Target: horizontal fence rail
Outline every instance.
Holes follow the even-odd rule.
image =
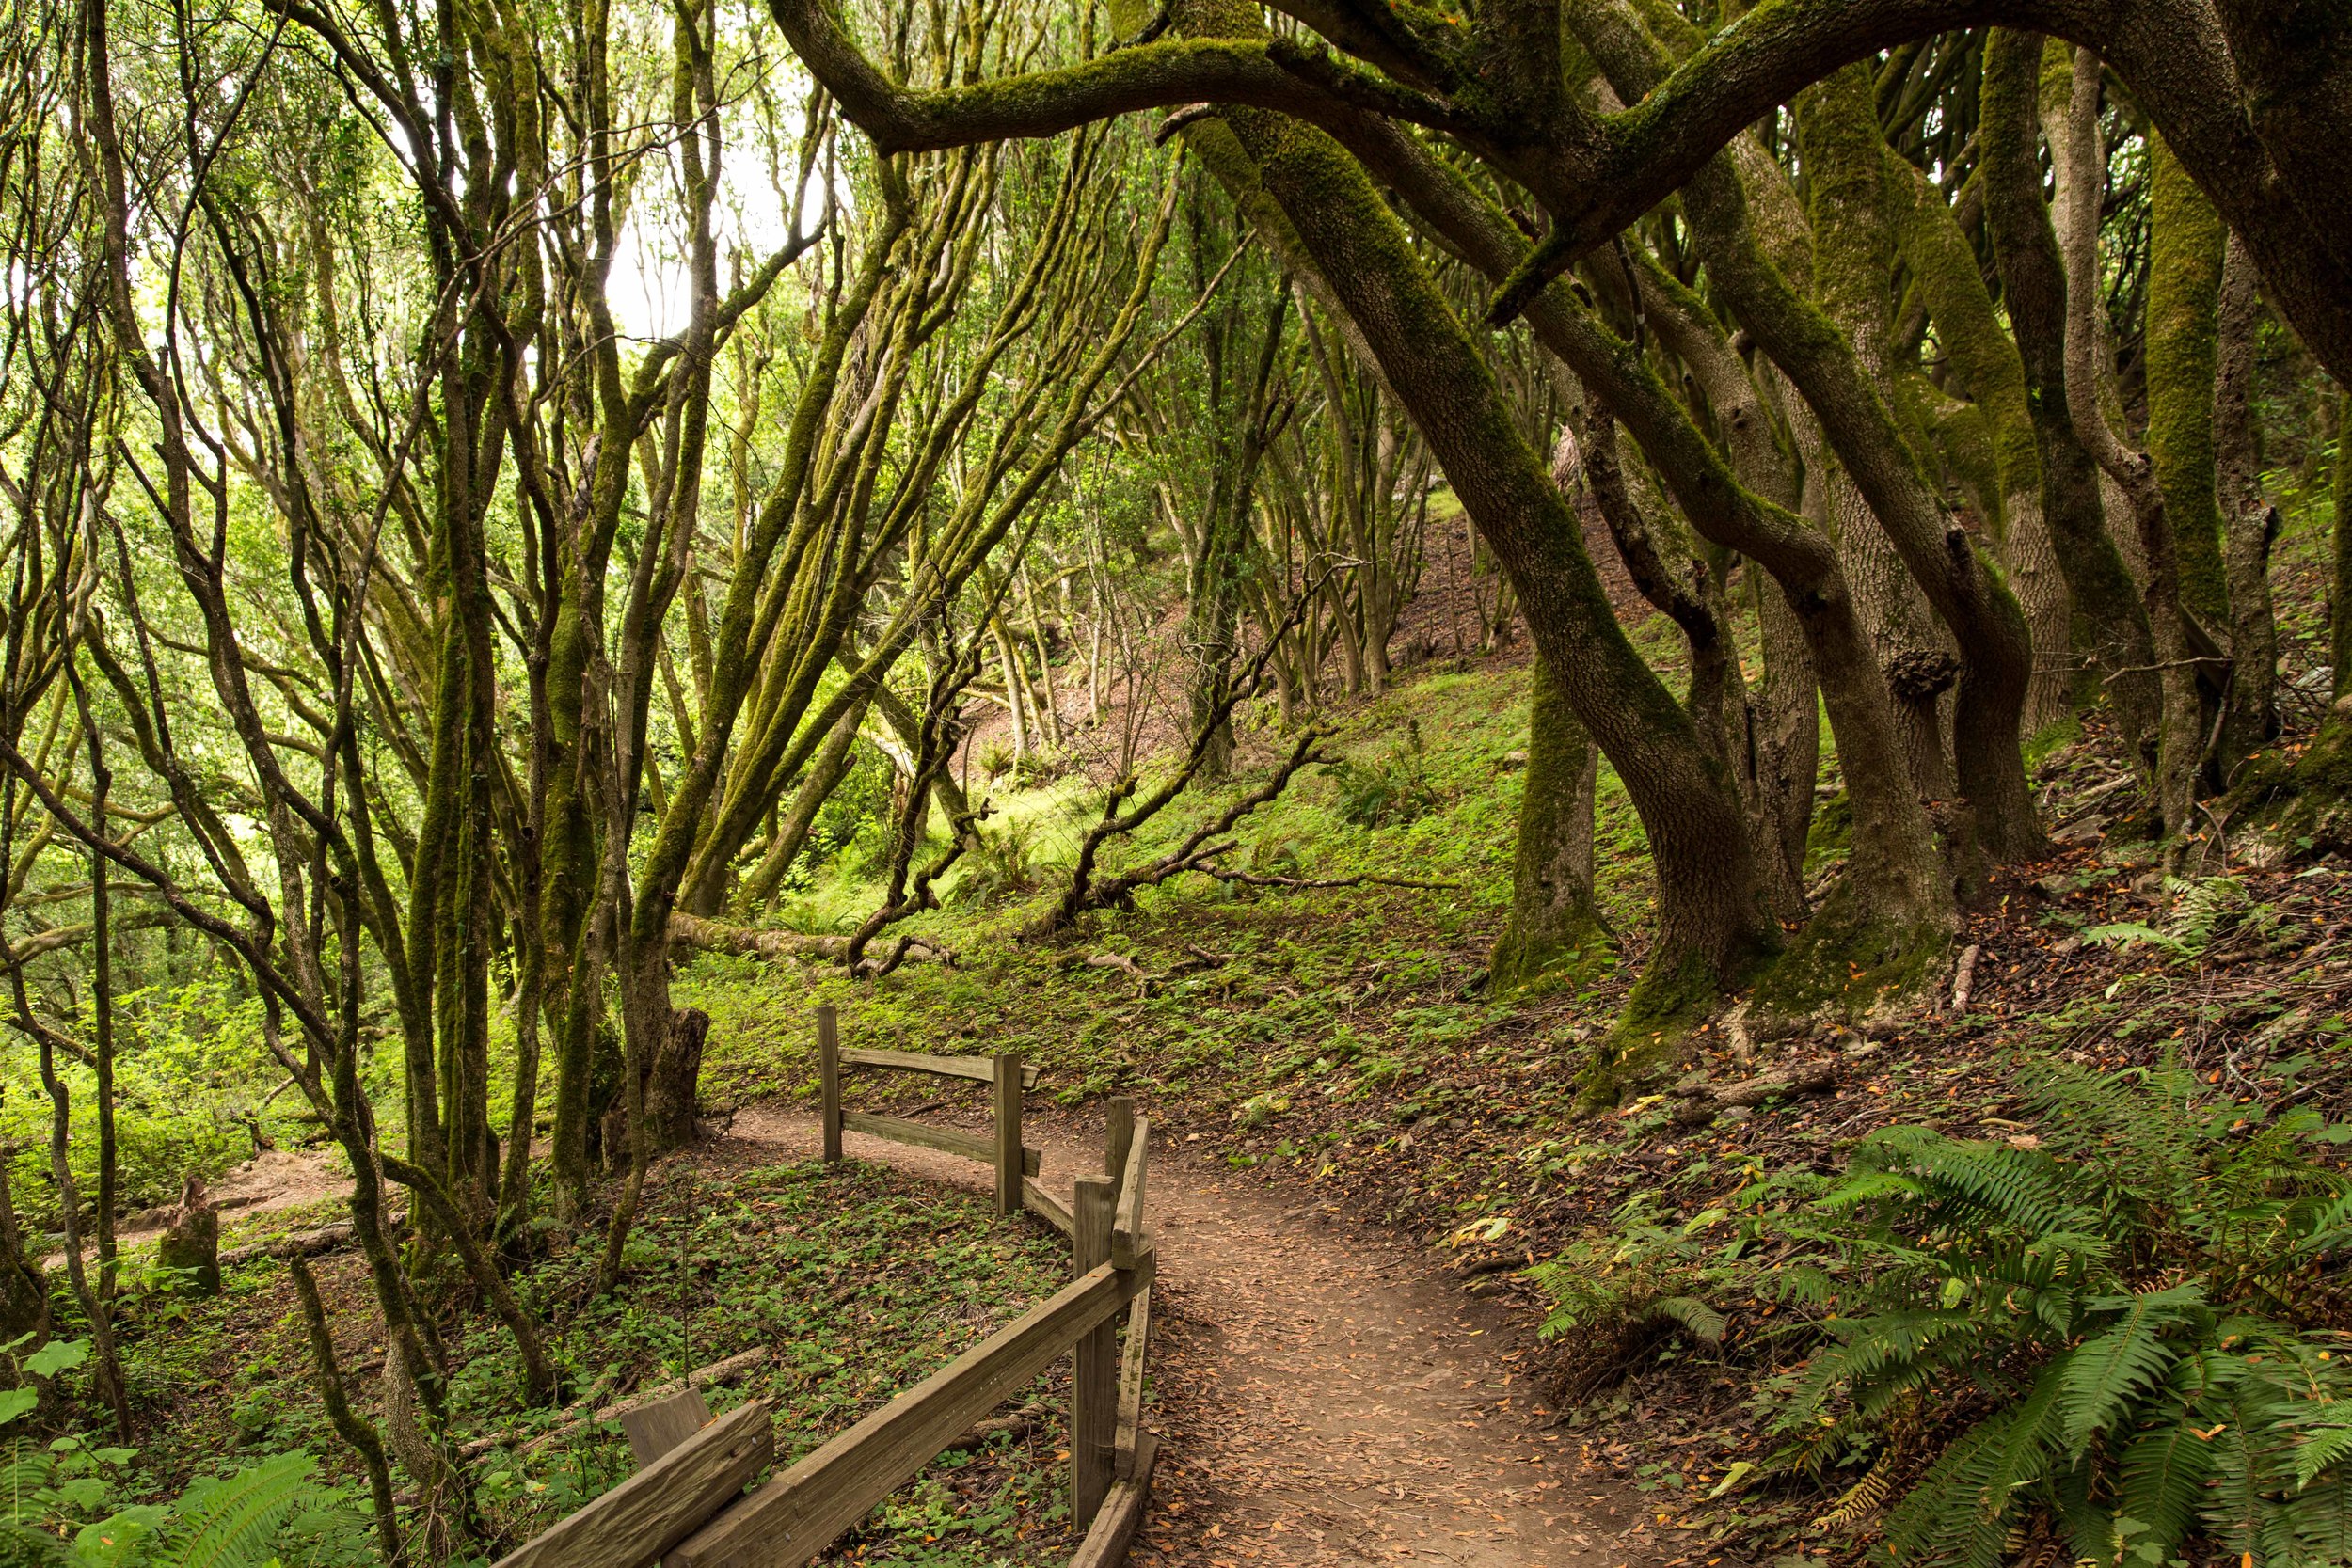
[[[1124,1098],[1110,1101],[1104,1174],[1079,1176],[1074,1204],[1064,1206],[1039,1184],[1039,1151],[1020,1143],[1022,1094],[1039,1076],[1009,1053],[984,1059],[839,1048],[834,1009],[818,1009],[825,1159],[838,1161],[843,1132],[850,1130],[994,1164],[1000,1212],[1034,1213],[1072,1243],[1074,1278],[1058,1291],[747,1494],[743,1488],[775,1461],[772,1411],[758,1399],[713,1419],[699,1389],[690,1386],[632,1410],[622,1419],[639,1467],[635,1474],[501,1560],[502,1568],[800,1568],[1064,1354],[1073,1357],[1070,1419],[1073,1517],[1085,1532],[1071,1568],[1115,1568],[1124,1561],[1142,1515],[1159,1444],[1140,1422],[1156,1259],[1144,1222],[1149,1125]],[[840,1077],[845,1067],[919,1072],[993,1085],[994,1137],[841,1108]]]

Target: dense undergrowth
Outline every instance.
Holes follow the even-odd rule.
[[[760,1396],[773,1408],[779,1465],[788,1464],[1052,1291],[1068,1262],[1039,1226],[999,1221],[986,1200],[862,1164],[763,1164],[739,1140],[664,1165],[648,1191],[648,1210],[629,1237],[620,1289],[587,1301],[597,1248],[565,1249],[523,1277],[576,1388],[601,1404],[758,1348],[769,1357],[707,1394],[716,1412]],[[0,1563],[320,1567],[378,1561],[365,1485],[323,1415],[297,1301],[283,1265],[262,1258],[228,1270],[223,1295],[211,1301],[169,1289],[133,1297],[122,1323],[126,1370],[140,1424],[134,1449],[89,1430],[58,1431],[29,1409],[0,1430],[8,1465],[0,1497]],[[449,1523],[406,1513],[412,1561],[487,1561],[626,1478],[633,1466],[617,1423],[607,1421],[537,1442],[577,1414],[522,1408],[513,1343],[485,1313],[453,1323],[450,1438],[469,1458],[484,1534],[471,1544],[436,1534]],[[1060,1560],[1071,1551],[1056,1372],[1017,1402],[1028,1423],[942,1459],[836,1545],[834,1558],[906,1568],[985,1568]],[[382,1358],[361,1263],[347,1252],[314,1262],[344,1368],[364,1408],[379,1405]],[[324,1216],[291,1212],[269,1216],[273,1231]]]

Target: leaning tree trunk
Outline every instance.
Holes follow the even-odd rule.
[[[1776,945],[1779,934],[1764,911],[1739,803],[1722,769],[1704,753],[1691,721],[1622,632],[1578,536],[1574,515],[1518,427],[1483,356],[1424,267],[1409,235],[1359,166],[1325,134],[1278,113],[1238,108],[1196,132],[1232,131],[1231,150],[1254,170],[1376,359],[1505,573],[1539,649],[1553,664],[1580,718],[1613,763],[1647,829],[1660,881],[1660,936],[1620,1030],[1646,1040],[1660,1022],[1705,1005]],[[1263,33],[1257,13],[1220,7],[1216,30]]]

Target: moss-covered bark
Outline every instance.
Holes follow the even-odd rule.
[[[1849,336],[1813,302],[1797,293],[1758,245],[1746,222],[1746,199],[1725,161],[1720,160],[1701,172],[1684,192],[1685,211],[1721,293],[1815,412],[1838,459],[1957,643],[1963,664],[1954,705],[1954,768],[1986,848],[2001,861],[2031,858],[2046,846],[2024,776],[2019,727],[2032,661],[2028,635],[2014,595],[1947,510]]]
[[[2172,531],[2183,608],[2211,629],[2227,626],[2229,603],[2213,421],[2216,366],[2216,323],[2227,233],[2212,205],[2156,133],[2148,136],[2151,189],[2150,247],[2146,327],[2147,446]]]
[[[2161,701],[2147,609],[2108,526],[2100,476],[2069,414],[2066,387],[2067,280],[2051,214],[2043,198],[2038,127],[2045,44],[2038,36],[2000,29],[1987,40],[1979,105],[1986,214],[2014,341],[2042,488],[2042,511],[2075,615],[2102,672],[2117,722],[2135,753],[2153,768]]]
[[[1594,817],[1599,752],[1548,659],[1538,654],[1531,670],[1528,761],[1519,814],[1511,914],[1490,959],[1493,987],[1499,993],[1547,989],[1590,974],[1610,950],[1611,938],[1593,898]]]
[[[2339,698],[2352,692],[2352,388],[2339,391],[2336,422],[2336,447],[2333,474],[2331,644],[2332,693]]]
[[[1994,473],[1994,500],[1988,516],[2007,573],[2025,614],[2033,646],[2034,669],[2026,698],[2025,727],[2030,734],[2060,720],[2069,708],[2068,661],[2072,645],[2070,597],[2046,518],[2038,442],[2019,349],[1997,317],[1975,253],[1941,191],[1917,168],[1897,158],[1887,149],[1891,178],[1909,200],[1899,204],[1902,254],[1947,365],[1985,417]]]
[[[2257,368],[2256,336],[2260,317],[2259,280],[2242,240],[2228,239],[2223,278],[2217,308],[2217,351],[2213,424],[2229,598],[2231,670],[2216,764],[2222,780],[2271,740],[2279,727],[2276,698],[2278,642],[2268,563],[2280,519],[2262,491],[2260,442],[2252,404]]]

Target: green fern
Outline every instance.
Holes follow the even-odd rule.
[[[171,1536],[178,1568],[257,1568],[268,1559],[270,1544],[282,1526],[314,1497],[310,1478],[316,1463],[307,1452],[278,1454],[229,1478],[197,1481],[181,1497]]]
[[[2181,1323],[2189,1310],[2203,1308],[2203,1287],[2194,1283],[2130,1297],[2120,1320],[2103,1333],[2084,1342],[2069,1355],[2062,1379],[2061,1400],[2069,1442],[2076,1449],[2086,1447],[2090,1437],[2128,1418],[2143,1397],[2160,1381],[2178,1357],[2179,1350],[2163,1339],[2164,1329]],[[2089,1303],[2094,1310],[2115,1305],[2115,1297]]]
[[[1927,1128],[1888,1129],[1864,1141],[1846,1175],[1788,1235],[1820,1243],[1804,1289],[1822,1301],[1836,1280],[1859,1309],[1820,1324],[1831,1340],[1782,1386],[1778,1429],[1795,1439],[1782,1460],[1868,1449],[1910,1412],[1991,1400],[1992,1411],[1961,1433],[1887,1516],[1884,1541],[1896,1564],[1996,1568],[2011,1532],[2042,1521],[2072,1542],[2078,1560],[2122,1568],[2153,1568],[2182,1555],[2194,1533],[2271,1568],[2352,1563],[2352,1338],[2316,1327],[2343,1318],[2333,1265],[2352,1240],[2352,1194],[2321,1152],[2344,1135],[2305,1110],[2274,1117],[2201,1090],[2190,1073],[2173,1067],[2104,1078],[2064,1068],[2030,1076],[2026,1088],[2041,1116],[2042,1148],[1957,1141]]]
[[[1720,1344],[1724,1338],[1727,1328],[1727,1322],[1722,1313],[1695,1296],[1679,1295],[1661,1298],[1650,1307],[1651,1318],[1671,1321],[1699,1340],[1708,1344]]]

